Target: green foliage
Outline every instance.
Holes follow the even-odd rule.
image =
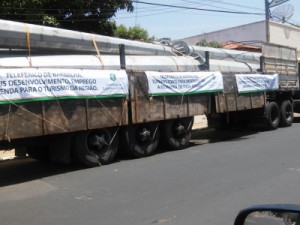
[[[115,30],[114,35],[116,37],[127,39],[129,39],[128,34],[128,29],[122,24],[118,26],[117,27]]]
[[[148,42],[154,40],[154,37],[149,37],[149,36],[148,32],[144,29],[138,26],[130,27],[128,29],[123,25],[119,25],[116,29],[114,33],[114,36],[121,38],[133,40],[140,40]]]
[[[216,48],[222,48],[222,44],[215,41],[209,42],[205,39],[202,40],[196,43],[197,46],[211,47]]]
[[[60,27],[63,28],[107,35],[112,35],[116,27],[115,23],[112,19],[118,10],[122,10],[133,11],[133,5],[131,0],[75,0],[0,0],[0,7],[2,11],[0,14],[0,18],[3,19],[37,24]]]

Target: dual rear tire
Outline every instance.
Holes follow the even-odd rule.
[[[292,125],[294,118],[294,108],[291,102],[287,100],[286,100],[282,102],[280,109],[280,114],[281,118],[280,122],[280,126],[284,127],[288,127],[292,126]]]
[[[293,121],[294,117],[293,114],[294,112],[292,103],[288,100],[284,100],[280,105],[280,108],[279,105],[275,102],[270,102],[266,105],[265,112],[266,116],[265,120],[266,124],[266,129],[269,130],[273,130],[278,128],[278,126],[287,127],[292,126]]]

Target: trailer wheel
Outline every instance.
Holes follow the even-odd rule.
[[[158,147],[160,135],[159,128],[159,123],[144,123],[142,124],[130,126],[125,127],[121,135],[122,139],[122,146],[124,146],[124,150],[132,156],[136,158],[146,157],[149,156],[153,155],[156,151]]]
[[[286,101],[283,101],[280,107],[280,116],[281,114],[280,121],[280,125],[284,127],[288,127],[293,125],[292,124],[294,119],[294,112],[292,103],[288,100],[284,100]]]
[[[178,150],[183,149],[189,146],[189,142],[191,138],[191,134],[193,122],[194,121],[193,117],[187,117],[189,118],[184,118],[165,121],[162,125],[162,127],[161,127],[164,140],[166,147],[174,150]]]
[[[85,166],[89,167],[93,167],[98,166],[109,164],[114,158],[117,152],[119,141],[118,135],[115,129],[100,129],[96,130],[81,132],[74,135],[73,144],[74,142],[73,152],[78,162]]]
[[[269,102],[266,106],[265,110],[266,112],[266,126],[267,130],[272,130],[277,129],[280,121],[280,112],[278,104],[275,102]]]

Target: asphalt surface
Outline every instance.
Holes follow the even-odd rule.
[[[245,131],[237,130],[229,132],[218,132],[208,129],[194,131],[192,147],[184,150],[169,152],[162,151],[158,154],[151,157],[134,160],[120,158],[117,162],[110,165],[98,168],[87,169],[71,166],[66,166],[41,163],[30,159],[4,162],[0,164],[0,224],[45,225],[96,225],[219,225],[232,224],[236,215],[240,209],[256,204],[275,203],[300,203],[300,123],[298,119],[291,128],[282,128],[274,131],[266,132],[255,130]]]

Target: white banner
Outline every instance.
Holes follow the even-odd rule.
[[[25,68],[21,69],[0,69],[0,103],[10,103],[7,101],[27,101],[50,100],[58,98],[66,99],[69,98],[85,98],[120,97],[124,97],[128,95],[128,80],[126,71],[122,70],[91,70],[69,69],[42,69]]]
[[[147,71],[146,74],[148,81],[149,90],[148,91],[149,95],[154,95],[158,96],[159,95],[172,94],[176,95],[181,94],[193,94],[211,92],[216,92],[224,90],[222,74],[219,72],[161,72]]]
[[[279,87],[278,80],[278,76],[277,74],[271,75],[251,74],[237,74],[235,75],[239,94],[240,93],[255,92],[260,92],[270,90],[277,90]]]

